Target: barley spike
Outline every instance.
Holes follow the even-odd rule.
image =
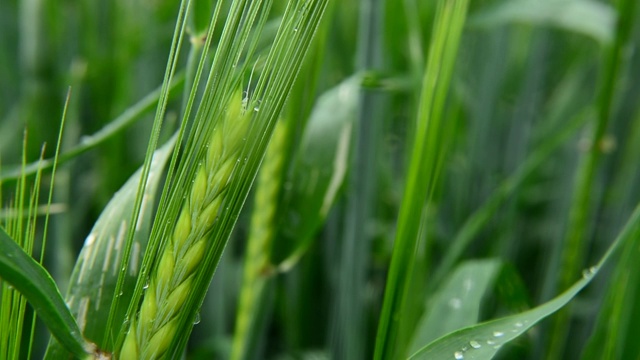
[[[194,277],[204,255],[208,240],[206,236],[214,223],[221,205],[249,126],[250,114],[244,114],[241,104],[241,99],[239,95],[231,100],[227,114],[220,120],[214,129],[203,160],[196,173],[193,183],[185,200],[170,237],[160,254],[157,266],[153,269],[137,315],[131,322],[119,357],[124,360],[151,359],[161,358],[166,352],[174,337],[177,330],[179,315],[193,286]]]

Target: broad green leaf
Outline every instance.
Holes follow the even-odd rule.
[[[356,116],[356,109],[361,80],[359,76],[354,76],[322,95],[313,109],[304,133],[295,163],[292,177],[284,195],[286,213],[282,232],[288,239],[297,239],[293,256],[282,265],[287,268],[307,246],[314,233],[326,217],[343,183],[347,171],[353,123]]]
[[[66,350],[78,357],[84,358],[95,350],[95,346],[84,339],[79,328],[64,301],[53,279],[44,268],[15,243],[13,239],[0,226],[0,277],[9,283],[25,297],[53,335]]]
[[[67,303],[85,337],[99,344],[101,348],[107,350],[112,346],[113,334],[108,334],[105,325],[109,316],[110,305],[114,298],[114,292],[119,273],[128,226],[132,213],[141,171],[137,170],[114,196],[107,205],[88,236],[76,263],[71,277],[67,294]],[[142,211],[136,229],[130,266],[122,293],[115,295],[123,297],[114,317],[116,326],[122,323],[138,275],[139,263],[142,259],[148,238],[156,191],[166,162],[170,155],[175,141],[175,137],[155,152],[147,185],[144,194]],[[52,341],[47,352],[47,359],[58,359],[65,353],[56,343]],[[106,334],[109,339],[106,344],[100,344]]]
[[[492,285],[501,267],[501,262],[497,260],[482,260],[478,261],[468,261],[459,266],[440,291],[436,293],[432,302],[427,305],[427,312],[419,323],[409,352],[413,353],[417,351],[423,346],[441,336],[457,329],[477,323],[479,315],[481,302]]]
[[[418,324],[409,353],[414,353],[427,344],[448,333],[458,329],[478,323],[482,303],[490,293],[495,292],[497,297],[502,300],[508,308],[517,311],[521,311],[528,308],[528,298],[526,289],[516,270],[497,259],[489,259],[487,260],[473,260],[462,263],[455,271],[443,286],[426,305],[426,310]]]
[[[565,0],[553,1],[519,0],[502,2],[497,6],[480,12],[470,17],[468,25],[485,28],[489,28],[512,23],[521,23],[540,26],[551,26],[585,35],[590,37],[603,44],[611,43],[614,34],[616,18],[616,12],[611,5],[596,1],[588,0]]]
[[[640,207],[639,205],[619,236],[596,266],[584,270],[582,278],[562,294],[551,300],[529,311],[458,330],[436,340],[411,355],[409,359],[492,359],[502,346],[521,335],[537,323],[560,309],[570,301],[592,280],[594,276],[620,245],[636,235],[640,227]]]

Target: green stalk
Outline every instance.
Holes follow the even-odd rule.
[[[633,23],[635,0],[623,0],[617,5],[620,16],[618,23],[615,42],[611,48],[606,49],[604,66],[597,101],[597,117],[592,137],[590,149],[580,163],[575,181],[576,186],[569,214],[569,222],[561,253],[560,271],[557,288],[565,289],[579,277],[582,269],[585,265],[585,254],[588,241],[588,230],[594,228],[590,221],[596,204],[593,196],[595,180],[602,158],[606,133],[611,120],[621,64],[623,63],[624,50],[628,43]],[[564,357],[564,351],[570,325],[570,313],[569,308],[565,308],[556,315],[553,322],[550,335],[550,341],[547,351],[547,359],[560,359]]]
[[[423,82],[415,135],[408,174],[398,221],[396,237],[384,297],[383,307],[379,324],[374,357],[377,360],[403,358],[406,354],[408,344],[411,334],[402,334],[402,327],[408,316],[412,316],[407,310],[407,304],[411,295],[411,278],[416,260],[416,253],[421,225],[419,220],[425,209],[425,202],[431,198],[439,175],[443,160],[443,147],[445,140],[441,137],[446,131],[444,108],[464,23],[468,4],[467,0],[444,0],[439,3],[435,19],[434,32]]]
[[[341,245],[339,265],[341,274],[339,278],[335,309],[333,314],[332,353],[334,358],[359,359],[367,357],[365,350],[367,343],[364,293],[366,293],[367,273],[372,237],[367,225],[376,203],[376,165],[379,160],[379,142],[382,138],[383,106],[382,95],[371,91],[362,90],[359,97],[357,130],[354,135],[354,153],[351,166],[353,170],[349,178],[349,194],[346,206],[344,233]],[[381,69],[382,65],[382,54],[383,0],[361,0],[360,5],[360,21],[358,43],[358,70],[362,72]]]

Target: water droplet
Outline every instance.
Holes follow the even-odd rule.
[[[451,298],[449,302],[449,306],[455,309],[457,309],[461,308],[462,302],[459,298]]]
[[[496,342],[492,340],[488,340],[486,341],[487,345],[492,345],[496,344]]]
[[[523,323],[521,322],[517,322],[513,325],[515,325],[515,327],[522,327],[523,325]]]
[[[598,269],[594,266],[584,269],[582,273],[583,277],[585,278],[589,278],[593,276],[597,270]]]
[[[257,112],[259,112],[260,109],[257,105],[255,108],[254,106],[254,111]]]
[[[146,289],[144,290],[148,289],[149,285],[149,283],[147,283],[143,286],[143,289]]]
[[[475,349],[479,349],[481,346],[482,345],[478,342],[474,340],[473,340],[469,342],[470,346]]]
[[[462,352],[461,351],[457,351],[455,352],[454,353],[454,357],[456,360],[460,360],[464,359],[464,356]]]
[[[298,31],[298,28],[296,27],[294,27],[293,31],[296,32]]]
[[[493,334],[494,337],[500,337],[504,336],[504,332],[500,331],[494,331]]]
[[[464,290],[468,292],[471,290],[473,283],[471,279],[465,279],[463,283]]]
[[[195,325],[199,324],[201,321],[201,316],[199,311],[198,313],[197,311],[196,316],[193,323]]]

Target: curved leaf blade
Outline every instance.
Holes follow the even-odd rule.
[[[285,213],[282,231],[288,239],[296,239],[295,248],[290,258],[283,265],[286,269],[305,250],[318,227],[326,217],[342,186],[348,169],[352,127],[356,117],[357,104],[361,80],[360,76],[355,76],[346,80],[336,87],[328,91],[321,96],[313,110],[304,132],[299,151],[296,158],[290,187],[285,187],[284,202]]]
[[[435,296],[427,312],[419,323],[409,353],[417,352],[421,347],[443,335],[462,327],[475,324],[478,320],[481,302],[497,276],[502,265],[500,260],[478,260],[465,262],[459,266],[444,286]]]
[[[640,206],[638,206],[631,218],[620,234],[597,265],[585,270],[582,278],[567,290],[555,298],[529,311],[458,330],[443,337],[429,344],[413,354],[408,359],[416,359],[491,359],[495,356],[502,346],[521,335],[537,323],[560,309],[575,297],[590,282],[600,269],[613,254],[621,244],[626,242],[636,234],[640,227]]]
[[[542,26],[551,26],[588,36],[603,44],[610,44],[614,37],[616,18],[616,13],[613,6],[599,2],[587,0],[571,1],[564,0],[558,1],[545,1],[521,0],[503,2],[498,6],[481,12],[471,17],[468,25],[487,28],[512,23],[519,23]]]
[[[133,105],[128,108],[122,113],[95,133],[83,136],[78,144],[60,154],[56,161],[52,158],[40,160],[27,164],[23,169],[21,165],[9,166],[5,167],[3,172],[0,176],[0,181],[12,180],[17,179],[23,175],[31,175],[36,173],[38,169],[43,170],[49,169],[54,166],[54,162],[59,165],[71,160],[80,155],[100,145],[139,120],[146,113],[155,107],[161,95],[161,87],[150,93]],[[178,94],[180,89],[184,84],[184,75],[179,73],[169,87],[171,95]],[[13,131],[6,134],[14,134],[16,131]],[[0,133],[4,134],[3,130],[0,129]]]
[[[120,269],[128,227],[128,223],[131,218],[141,173],[140,169],[129,178],[129,179],[108,203],[87,238],[76,263],[70,280],[67,301],[72,314],[78,319],[78,325],[85,337],[100,344],[101,348],[108,350],[114,337],[109,337],[106,344],[101,343],[106,332],[111,330],[105,328]],[[154,153],[151,170],[143,198],[143,205],[136,229],[131,263],[123,288],[130,290],[116,296],[122,296],[114,324],[121,324],[136,282],[140,263],[147,243],[152,216],[152,210],[157,188],[162,176],[162,171],[172,151],[176,137],[173,137],[168,143]],[[54,343],[50,343],[46,357],[50,359],[59,359],[65,351]]]
[[[66,350],[81,358],[85,357],[95,350],[95,346],[84,339],[77,324],[53,279],[45,269],[30,256],[0,227],[0,277],[9,283],[25,297],[53,335]]]

